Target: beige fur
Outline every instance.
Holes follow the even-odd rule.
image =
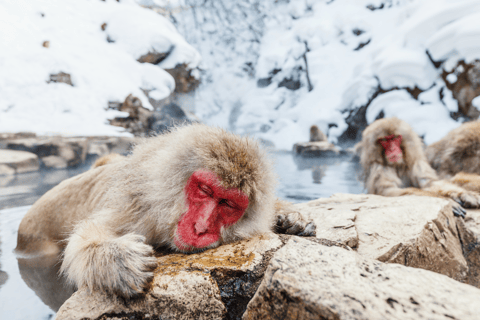
[[[451,131],[441,140],[428,146],[426,150],[426,154],[429,162],[441,177],[447,178],[451,177],[460,172],[473,173],[480,174],[480,121],[475,121],[462,124],[461,126]]]
[[[310,142],[323,141],[327,141],[327,137],[316,125],[312,125],[310,129]]]
[[[98,158],[92,166],[92,168],[96,168],[113,162],[120,161],[123,159],[123,156],[119,154],[115,153],[111,153],[100,158]]]
[[[406,122],[396,118],[387,118],[375,121],[364,130],[361,141],[355,147],[364,171],[365,185],[369,193],[387,196],[418,195],[424,195],[449,198],[468,207],[480,207],[480,194],[468,191],[447,181],[439,179],[435,171],[429,164],[425,155],[422,142],[418,136]],[[389,164],[384,155],[383,147],[377,142],[379,138],[394,134],[403,136],[401,147],[404,156],[402,164]],[[456,212],[461,209],[457,205],[453,205]]]
[[[176,250],[173,240],[173,235],[180,217],[187,210],[184,195],[184,187],[191,174],[200,169],[206,169],[218,174],[224,187],[241,189],[249,197],[249,207],[238,222],[222,231],[221,239],[210,247],[270,232],[275,222],[275,199],[274,192],[276,181],[271,164],[265,153],[254,140],[237,136],[220,129],[197,124],[174,129],[170,133],[147,139],[140,143],[129,157],[113,156],[105,158],[87,172],[63,182],[48,192],[34,204],[21,222],[18,235],[17,251],[30,254],[49,253],[61,250],[66,245],[61,271],[78,287],[85,287],[91,290],[100,290],[128,297],[142,292],[148,283],[155,265],[152,248],[166,246]],[[302,227],[306,228],[308,224],[303,222]]]

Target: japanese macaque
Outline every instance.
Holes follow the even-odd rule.
[[[465,123],[449,132],[444,138],[428,146],[426,150],[426,154],[429,162],[433,168],[437,170],[438,174],[443,177],[451,177],[460,172],[475,173],[480,174],[480,121],[474,121]]]
[[[387,196],[418,195],[439,197],[452,199],[453,212],[458,216],[465,216],[465,211],[461,206],[475,208],[480,206],[480,193],[468,191],[447,181],[439,179],[434,169],[430,166],[424,153],[422,141],[407,123],[397,118],[378,119],[367,127],[362,134],[362,141],[357,144],[356,151],[359,156],[364,172],[365,185],[369,193]]]
[[[427,158],[432,167],[436,170],[438,175],[443,178],[448,179],[452,182],[468,190],[480,192],[480,121],[466,122],[459,127],[449,132],[443,139],[428,146],[426,150]]]
[[[327,137],[326,136],[316,125],[312,125],[310,128],[310,142],[327,141]]]
[[[76,287],[86,287],[89,291],[99,290],[128,298],[144,291],[153,275],[152,271],[156,266],[156,260],[153,256],[154,248],[167,247],[173,250],[187,253],[200,251],[226,243],[270,232],[276,225],[286,233],[304,235],[315,235],[315,225],[303,219],[299,213],[289,209],[289,205],[278,202],[274,194],[276,179],[266,154],[253,139],[236,136],[221,129],[198,124],[176,128],[166,134],[143,140],[128,157],[112,156],[100,160],[91,170],[63,182],[48,192],[33,205],[20,224],[16,251],[25,254],[56,254],[64,249],[61,271]],[[276,215],[276,207],[283,210]]]

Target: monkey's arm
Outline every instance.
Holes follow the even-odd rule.
[[[127,297],[142,293],[153,277],[153,271],[156,266],[156,260],[153,256],[153,250],[151,246],[144,243],[145,239],[143,236],[131,233],[119,236],[107,224],[104,217],[114,215],[105,211],[95,214],[94,218],[84,221],[77,226],[68,240],[68,244],[65,250],[61,269],[61,273],[65,275],[69,281],[75,284],[78,288],[85,287],[90,291],[101,290],[111,294],[115,294]]]
[[[426,161],[418,160],[413,166],[410,172],[410,176],[412,183],[425,191],[430,192],[438,196],[449,198],[463,206],[469,208],[476,208],[480,206],[480,194],[469,191],[446,180],[440,180],[435,171]]]
[[[450,179],[451,182],[465,189],[470,191],[479,192],[480,194],[480,175],[475,174],[471,173],[459,172],[454,177]]]
[[[292,234],[300,236],[316,236],[316,226],[313,221],[305,219],[300,212],[295,209],[291,203],[283,201],[277,199],[275,206],[277,219],[276,220],[276,231],[279,233]]]
[[[406,188],[402,188],[402,182],[398,176],[395,169],[391,167],[386,167],[379,164],[374,164],[371,169],[366,181],[366,185],[369,193],[392,197],[395,196],[414,195],[421,196],[426,196],[455,199],[446,195],[440,193],[439,190],[428,188],[423,189],[412,187]],[[465,217],[466,212],[459,203],[450,200],[452,205],[452,210],[455,215]],[[426,182],[431,177],[427,176],[423,181],[421,177],[417,176],[418,181]],[[430,185],[436,183],[436,181],[430,181]]]

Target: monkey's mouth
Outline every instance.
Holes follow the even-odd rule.
[[[220,237],[220,233],[206,233],[198,234],[195,230],[194,224],[183,223],[180,221],[174,236],[174,243],[177,248],[181,251],[187,252],[188,251],[194,251],[210,246],[215,243],[219,241]]]
[[[392,153],[387,156],[387,160],[392,163],[396,163],[403,159],[402,153]]]

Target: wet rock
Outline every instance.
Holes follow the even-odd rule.
[[[396,264],[385,264],[362,256],[354,252],[335,247],[328,247],[297,237],[289,240],[287,244],[274,255],[266,272],[265,277],[243,316],[243,320],[258,319],[401,319],[477,319],[480,311],[480,289],[458,282],[436,273],[407,267]]]
[[[35,137],[37,138],[16,139],[5,142],[7,149],[25,151],[33,153],[42,159],[49,156],[57,156],[63,158],[69,167],[77,166],[85,162],[88,146],[87,138],[81,137]]]
[[[302,204],[295,205],[296,209],[307,217],[313,219],[317,226],[317,237],[340,242],[350,246],[363,256],[384,262],[401,264],[412,267],[420,268],[440,273],[461,281],[466,281],[469,268],[463,253],[463,249],[467,244],[461,241],[457,226],[457,221],[452,212],[451,206],[448,201],[431,197],[406,196],[402,197],[385,197],[373,195],[358,195],[338,194],[326,199],[321,199]]]
[[[239,319],[259,286],[268,263],[274,252],[283,246],[283,241],[277,235],[271,235],[238,242],[196,254],[185,254],[173,253],[158,257],[158,264],[151,289],[144,298],[130,301],[126,303],[101,293],[88,294],[84,289],[80,289],[62,306],[57,314],[57,320],[74,319],[144,319],[150,317],[155,317],[165,319]]]
[[[6,150],[0,150],[0,175],[9,175],[17,173],[22,173],[36,171],[39,169],[39,161],[38,157],[34,154],[29,152],[22,151]]]
[[[0,135],[0,149],[20,150],[30,152],[36,155],[40,158],[40,162],[45,168],[62,169],[69,167],[75,167],[85,163],[87,157],[92,157],[97,158],[112,153],[116,153],[126,155],[132,148],[136,140],[132,137],[110,137],[106,136],[88,137],[63,137],[59,136],[51,137],[38,136],[30,133],[18,133],[16,134],[4,133]],[[15,174],[16,170],[6,165],[0,164],[0,174]]]
[[[50,80],[46,82],[48,83],[52,82],[59,83],[65,83],[71,86],[73,86],[70,74],[62,72],[55,74],[50,74]]]
[[[9,166],[4,164],[0,164],[0,176],[10,175],[14,175],[16,173],[14,168],[13,168]]]
[[[64,169],[68,167],[68,165],[67,161],[63,158],[59,156],[52,156],[54,155],[50,156],[44,157],[41,159],[45,167],[49,168],[60,169]]]
[[[312,142],[301,142],[294,144],[293,149],[294,153],[303,157],[307,157],[330,156],[336,156],[344,153],[333,144],[326,141],[316,141]]]
[[[472,101],[475,97],[480,96],[480,60],[477,60],[467,65],[464,61],[460,61],[452,71],[443,70],[442,76],[448,89],[452,91],[453,96],[458,102],[458,113],[453,115],[456,118],[463,116],[469,119],[478,119],[480,112],[472,103]]]

